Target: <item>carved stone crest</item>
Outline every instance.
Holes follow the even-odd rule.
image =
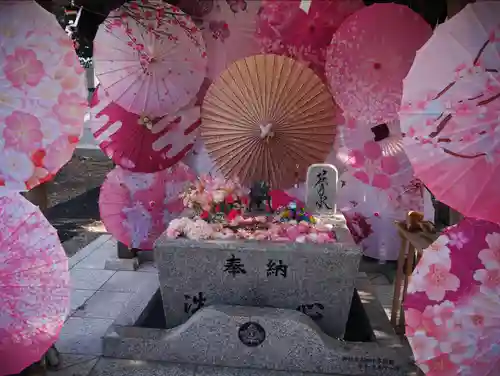
[[[263,327],[259,324],[255,322],[250,322],[243,323],[240,327],[238,334],[239,338],[242,343],[249,347],[255,347],[263,343],[266,337],[266,333]]]

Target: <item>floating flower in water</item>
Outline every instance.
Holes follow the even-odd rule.
[[[272,218],[265,216],[249,217],[237,216],[231,220],[228,224],[218,223],[208,223],[201,219],[180,218],[172,221],[167,230],[165,235],[169,238],[176,238],[183,237],[194,240],[206,240],[210,239],[223,240],[233,239],[250,240],[262,240],[284,242],[313,243],[329,243],[336,242],[336,236],[332,225],[316,224],[304,221],[299,222],[292,220],[285,222],[275,222]]]

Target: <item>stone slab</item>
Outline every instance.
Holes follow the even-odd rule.
[[[159,362],[150,362],[116,359],[102,358],[92,372],[90,376],[140,376],[144,375],[153,376],[320,376],[317,374],[308,374],[292,372],[263,370],[224,367],[202,366],[197,366]]]
[[[150,282],[154,282],[158,280],[158,276],[153,273],[142,273],[131,271],[117,271],[105,284],[101,286],[100,290],[104,291],[117,292],[123,292],[134,293],[141,289],[144,284],[149,284]]]
[[[182,239],[172,240],[161,238],[155,249],[155,260],[158,270],[166,320],[169,328],[182,324],[194,313],[203,306],[219,304],[282,308],[299,310],[313,317],[324,332],[334,337],[342,337],[345,329],[362,251],[353,243],[309,244],[245,241],[215,241],[199,242]]]
[[[61,354],[61,363],[57,369],[58,370],[48,371],[47,372],[46,376],[88,376],[91,371],[96,364],[99,359],[99,356],[87,355]]]
[[[76,267],[70,271],[71,279],[71,287],[74,289],[78,289],[97,290],[109,280],[115,273],[114,271],[103,270],[93,269],[79,269]]]
[[[84,305],[73,314],[73,317],[82,317],[108,319],[115,319],[127,305],[131,299],[133,294],[131,293],[101,291],[97,291],[93,296],[86,301]]]
[[[184,324],[169,330],[151,329],[113,325],[104,337],[103,350],[106,357],[131,359],[145,361],[162,361],[213,366],[251,368],[293,372],[306,372],[326,374],[383,376],[406,376],[414,369],[411,360],[403,354],[400,342],[387,347],[375,342],[354,343],[337,340],[325,335],[310,317],[294,310],[223,305],[206,307],[198,311]],[[259,330],[248,330],[249,322]]]
[[[338,170],[333,164],[314,164],[308,167],[306,182],[306,206],[308,210],[314,213],[329,212],[336,213],[336,201],[338,185]]]
[[[57,349],[63,353],[67,353],[87,355],[100,355],[102,352],[102,338],[110,326],[115,321],[112,319],[100,319],[90,318],[70,317],[65,323],[61,331],[59,339],[56,344]]]
[[[105,262],[104,269],[108,270],[123,271],[133,271],[137,270],[139,266],[139,262],[137,258],[130,259],[108,258]]]

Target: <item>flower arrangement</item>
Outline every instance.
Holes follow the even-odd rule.
[[[245,211],[248,204],[248,196],[249,191],[242,186],[237,180],[227,180],[220,178],[213,178],[210,176],[202,176],[188,188],[181,196],[184,206],[193,210],[200,218],[209,222],[219,222],[230,221]]]
[[[182,217],[171,221],[165,235],[173,239],[181,237],[194,240],[264,240],[284,242],[313,243],[331,243],[336,241],[336,236],[332,225],[318,223],[317,219],[308,213],[302,208],[297,211],[297,205],[292,202],[286,207],[279,208],[277,215],[245,216],[248,203],[248,191],[237,181],[203,176],[187,188],[181,196],[185,207],[193,210],[195,214],[194,218]]]

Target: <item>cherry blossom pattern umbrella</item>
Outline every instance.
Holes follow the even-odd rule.
[[[184,158],[192,148],[198,134],[197,130],[200,124],[200,106],[194,106],[183,109],[174,114],[156,118],[150,118],[129,112],[119,105],[111,101],[108,93],[98,87],[93,97],[88,124],[99,146],[115,163],[126,169],[136,172],[150,173],[163,170],[174,165]]]
[[[405,80],[403,99],[400,114],[402,131],[406,133],[404,147],[417,175],[432,192],[436,198],[465,215],[500,223],[500,212],[491,209],[500,205],[498,190],[500,178],[500,21],[497,15],[500,11],[500,2],[479,2],[468,6],[455,16],[437,28],[433,36],[417,55],[413,66]],[[444,58],[438,59],[433,55],[438,52]]]
[[[338,207],[346,219],[346,223],[355,241],[361,245],[365,255],[379,260],[397,260],[400,244],[399,237],[394,226],[394,220],[405,220],[408,210],[422,210],[423,200],[419,192],[411,190],[409,185],[404,195],[391,195],[386,192],[364,184],[357,179],[348,171],[340,176],[340,187],[337,198]],[[416,196],[413,200],[408,200],[408,195]]]
[[[173,167],[154,173],[147,174],[141,173],[133,173],[118,166],[110,172],[102,186],[99,201],[100,214],[106,229],[119,241],[132,248],[137,248],[150,251],[158,237],[166,230],[171,219],[180,214],[185,209],[179,196],[190,182],[194,181],[196,177],[186,165],[179,163]]]
[[[203,37],[206,43],[208,59],[208,76],[211,80],[215,80],[230,64],[237,60],[245,58],[259,53],[259,47],[255,36],[256,26],[256,19],[260,6],[261,0],[205,0],[201,26]]]
[[[336,135],[335,124],[335,107],[329,91],[314,72],[301,63],[286,57],[275,55],[255,55],[232,64],[214,83],[209,89],[202,106],[202,115],[201,136],[208,152],[214,162],[226,176],[237,176],[244,184],[249,185],[262,180],[268,182],[273,189],[286,189],[291,187],[298,181],[304,181],[307,167],[311,164],[323,162],[331,149]]]
[[[205,46],[201,32],[194,24],[190,18],[176,7],[160,0],[133,0],[110,14],[96,35],[94,57],[96,75],[102,87],[106,90],[113,101],[128,111],[143,116],[154,118],[174,113],[188,104],[196,95],[206,75],[206,57]]]
[[[48,222],[39,209],[17,193],[8,192],[0,197],[0,299],[1,303],[0,316],[0,375],[18,374],[26,367],[39,360],[46,351],[56,342],[69,310],[69,282],[68,261],[55,229]]]
[[[348,169],[351,170],[354,177],[366,184],[389,192],[399,191],[403,185],[408,184],[414,177],[413,170],[409,161],[401,145],[397,142],[380,143],[372,140],[369,140],[362,143],[359,148],[348,151],[348,159],[347,161]]]
[[[334,34],[327,54],[326,73],[333,96],[346,115],[369,124],[379,124],[397,120],[402,93],[402,81],[408,72],[414,59],[416,51],[428,40],[432,33],[432,29],[423,18],[406,6],[395,4],[375,4],[364,8],[347,18]]]
[[[9,1],[0,3],[0,188],[4,186],[12,190],[24,191],[52,178],[65,163],[70,159],[82,132],[83,118],[86,105],[86,91],[84,81],[84,72],[79,63],[70,41],[53,16],[33,1]],[[20,18],[30,22],[19,22]]]
[[[410,279],[404,305],[406,324],[406,334],[412,348],[416,362],[427,376],[492,376],[497,374],[500,364],[500,226],[487,221],[466,218],[457,225],[447,228],[433,244],[425,250]]]
[[[321,0],[309,1],[310,5],[307,9],[302,6],[303,0],[263,0],[257,19],[257,36],[262,52],[287,56],[298,60],[309,65],[320,77],[324,77],[326,54],[326,50],[331,41],[333,34],[347,17],[365,6],[362,0]]]

